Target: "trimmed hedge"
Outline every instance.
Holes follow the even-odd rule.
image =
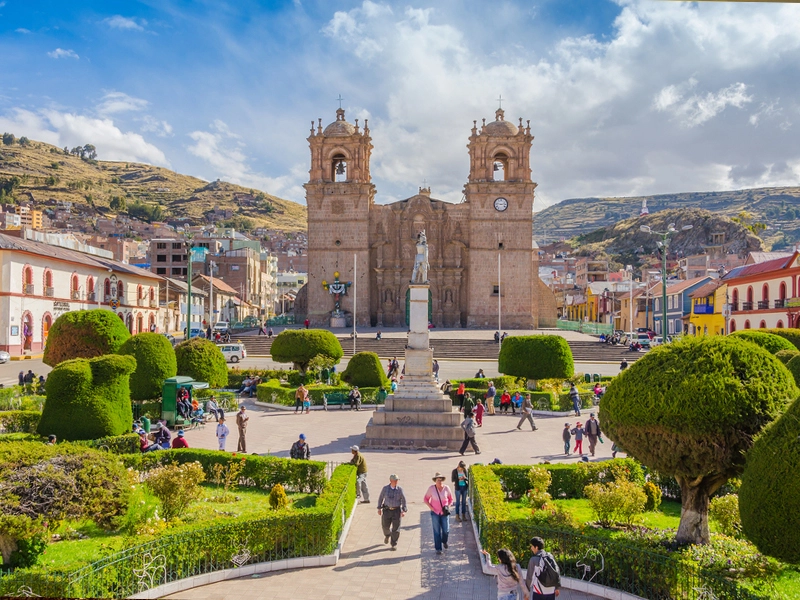
[[[293,363],[296,369],[305,372],[312,361],[318,357],[323,357],[336,364],[343,357],[343,351],[338,339],[334,334],[327,330],[315,329],[287,329],[279,334],[272,343],[270,351],[273,360],[283,363]]]
[[[175,349],[178,375],[193,377],[195,381],[206,382],[213,388],[225,388],[228,384],[228,370],[225,358],[218,346],[210,341],[197,336],[179,344]]]
[[[784,364],[788,364],[789,361],[796,356],[800,356],[800,351],[794,349],[791,350],[781,350],[775,353],[775,357],[779,360]]]
[[[116,436],[129,432],[133,421],[129,385],[129,377],[136,367],[136,360],[130,356],[109,355],[90,359],[75,359],[58,364],[49,374],[46,385],[47,397],[37,431],[42,435],[55,434],[61,440],[91,440],[109,436]]]
[[[257,385],[257,399],[261,402],[291,406],[295,406],[295,399],[296,387],[289,387],[281,385],[276,379]],[[338,393],[348,394],[351,388],[347,386],[336,386],[312,385],[307,387],[312,405],[323,406],[323,394]],[[377,397],[381,388],[367,387],[360,387],[359,391],[362,396],[362,404],[369,403],[384,403]]]
[[[37,433],[37,429],[42,413],[38,411],[4,411],[0,413],[0,427],[7,433],[18,433],[33,434]]]
[[[164,380],[177,375],[177,363],[175,351],[169,340],[161,334],[145,332],[130,337],[120,348],[117,354],[133,356],[137,362],[136,371],[131,375],[130,386],[132,400],[148,400],[161,397]]]
[[[42,361],[49,366],[54,366],[64,361],[77,358],[91,358],[116,353],[125,341],[131,336],[123,321],[113,311],[102,309],[72,311],[63,314],[56,319],[49,331]]]
[[[124,455],[131,454],[136,454],[140,453],[139,435],[135,433],[129,433],[121,435],[104,437],[94,440],[85,440],[72,442],[73,444],[106,451],[112,454]]]
[[[341,379],[352,386],[365,387],[381,387],[388,388],[389,382],[384,372],[380,359],[376,353],[372,352],[358,352],[351,357],[345,370],[341,375]]]
[[[798,386],[800,386],[800,355],[791,358],[786,364],[787,369],[789,370]]]
[[[500,394],[503,389],[514,390],[518,388],[524,388],[524,379],[511,375],[501,375],[493,378],[474,378],[451,380],[453,386],[456,390],[460,383],[465,383],[465,388],[474,389],[481,389],[486,390],[490,381],[494,382],[496,388]]]
[[[741,330],[730,334],[731,337],[739,338],[756,344],[764,348],[774,355],[778,352],[784,350],[798,350],[792,342],[778,335],[756,330]]]
[[[800,351],[800,329],[796,328],[772,328],[770,329],[758,330],[772,334],[777,335],[789,341]]]
[[[325,476],[326,462],[299,460],[269,456],[251,455],[199,449],[175,449],[128,456],[123,458],[126,465],[145,472],[166,464],[181,464],[195,462],[200,462],[208,480],[212,479],[214,465],[219,464],[226,466],[237,461],[244,463],[239,481],[244,485],[269,490],[276,484],[280,484],[287,490],[297,492],[318,493],[322,492],[325,484]]]
[[[510,336],[502,343],[498,361],[498,369],[501,373],[531,380],[550,379],[571,379],[574,375],[574,363],[572,353],[567,342],[563,337],[555,335],[534,335],[532,336]]]
[[[789,525],[800,511],[800,443],[798,439],[798,424],[800,420],[800,400],[796,400],[781,417],[764,431],[748,454],[739,495],[739,506],[744,534],[764,553],[789,563],[800,564],[800,539],[794,526]]]

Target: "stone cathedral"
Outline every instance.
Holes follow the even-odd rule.
[[[354,308],[358,326],[404,327],[408,324],[409,289],[418,232],[425,230],[429,246],[430,322],[437,327],[497,328],[500,307],[503,329],[527,329],[555,326],[556,306],[554,295],[538,278],[538,250],[532,236],[534,190],[537,184],[531,180],[530,152],[533,139],[529,125],[506,122],[502,108],[497,110],[494,122],[473,125],[467,146],[470,159],[469,177],[464,189],[465,200],[458,204],[433,199],[429,188],[421,188],[416,196],[389,204],[376,204],[376,189],[370,177],[371,136],[368,121],[348,123],[343,109],[336,110],[336,120],[323,129],[321,118],[309,135],[311,162],[309,182],[305,184],[308,213],[308,283],[298,296],[298,307],[314,326],[329,327],[335,307],[350,320]]]

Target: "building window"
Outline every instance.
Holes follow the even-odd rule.
[[[238,265],[230,265],[229,267],[230,271],[236,271],[240,270],[240,266]]]
[[[167,269],[163,267],[158,267],[156,270],[156,274],[162,275],[166,275],[167,273]]]
[[[668,321],[668,332],[671,336],[674,332],[673,323],[670,319],[670,321]]]
[[[176,242],[172,243],[172,249],[181,249],[182,245],[180,242]]]
[[[499,295],[499,285],[493,285],[492,288],[492,295]]]
[[[179,267],[173,267],[172,270],[172,274],[175,275],[181,275],[181,273],[182,269]]]
[[[179,255],[173,254],[172,257],[172,262],[182,262],[183,258],[183,255],[177,254]]]
[[[157,255],[156,260],[158,262],[167,262],[167,255],[162,254],[158,254],[160,255]]]
[[[166,243],[161,242],[156,244],[157,249],[166,249]]]

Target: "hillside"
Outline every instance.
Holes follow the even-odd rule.
[[[756,221],[765,223],[768,227],[761,235],[767,248],[778,249],[789,247],[800,240],[800,187],[785,187],[781,188],[766,188],[719,192],[701,192],[618,198],[585,198],[565,200],[536,214],[534,219],[535,235],[537,241],[570,238],[612,225],[622,220],[638,216],[644,198],[651,214],[668,209],[689,208],[701,208],[726,217],[734,217],[744,210],[751,213]]]
[[[658,236],[641,231],[641,225],[648,225],[652,230],[664,232],[673,222],[678,231],[669,238],[669,258],[700,254],[713,249],[707,248],[712,244],[713,234],[724,234],[724,250],[725,254],[745,255],[749,252],[762,250],[762,241],[744,226],[724,216],[701,209],[668,209],[646,216],[621,221],[615,224],[572,239],[571,243],[579,255],[608,259],[612,264],[612,271],[629,264],[637,268],[657,261],[656,257]],[[689,231],[681,231],[682,226],[693,225]]]
[[[33,204],[43,206],[53,200],[93,206],[97,214],[122,212],[132,204],[157,205],[162,207],[164,220],[188,217],[192,224],[209,223],[207,212],[216,208],[232,211],[234,217],[248,217],[257,226],[292,231],[306,229],[307,218],[305,206],[252,189],[220,181],[210,183],[198,178],[180,174],[164,168],[143,164],[96,160],[66,153],[61,149],[42,142],[30,141],[26,147],[17,143],[0,146],[0,185],[14,177],[19,177],[18,186],[12,194],[18,199],[33,200]]]

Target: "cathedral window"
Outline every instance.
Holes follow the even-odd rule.
[[[343,154],[338,154],[332,158],[332,179],[336,182],[345,182],[348,180],[347,173],[347,165],[346,158]]]
[[[508,158],[504,153],[499,153],[494,157],[493,162],[493,181],[505,181],[508,164]]]

